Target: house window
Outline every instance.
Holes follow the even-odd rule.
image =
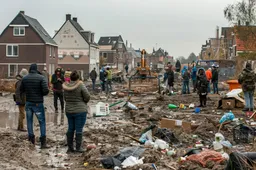
[[[49,51],[49,56],[52,56],[52,47],[50,45],[49,49],[50,53]]]
[[[107,58],[107,53],[103,53],[103,57],[106,58]]]
[[[55,58],[55,48],[53,47],[52,46],[53,58]]]
[[[6,56],[9,57],[17,57],[18,55],[18,48],[19,50],[18,45],[7,45],[6,48]]]
[[[64,57],[62,56],[64,55],[60,54],[59,53],[58,58],[62,59]]]
[[[13,35],[16,36],[25,36],[25,27],[14,27],[13,30]]]
[[[8,67],[8,77],[15,77],[18,73],[18,65],[13,65],[9,64]]]
[[[77,55],[76,53],[74,56],[75,59],[78,59],[79,57],[78,53]]]

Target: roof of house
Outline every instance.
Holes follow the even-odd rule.
[[[119,36],[110,36],[108,37],[100,37],[99,41],[98,42],[99,45],[115,45],[117,42],[119,38]]]
[[[46,44],[57,45],[57,44],[51,37],[44,28],[38,21],[38,20],[28,16],[24,14],[22,13],[24,12],[19,12],[19,13],[12,21],[8,26],[11,25],[23,25],[27,24],[31,26],[32,28]],[[5,30],[4,30],[2,34],[3,34]],[[8,28],[7,26],[6,29]]]
[[[84,29],[82,27],[79,23],[75,21],[70,19],[69,22],[70,20],[70,22],[80,34],[87,43],[90,44],[97,46],[98,46],[98,44],[94,42],[89,42],[89,40],[86,34],[85,33]],[[64,24],[62,26],[54,36],[54,37],[58,34],[61,29],[65,24],[68,20],[66,20]]]

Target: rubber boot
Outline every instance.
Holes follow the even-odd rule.
[[[35,145],[35,136],[33,135],[34,136],[30,136],[28,137],[30,142],[34,145]]]
[[[47,145],[46,142],[46,136],[42,137],[40,137],[41,147],[39,148],[44,149],[50,148],[51,147]]]
[[[86,151],[82,148],[82,134],[78,133],[80,134],[76,134],[76,152],[82,153]]]
[[[71,153],[75,151],[74,149],[73,142],[74,136],[74,132],[68,132],[66,133],[67,139],[67,144],[68,148],[67,153]]]

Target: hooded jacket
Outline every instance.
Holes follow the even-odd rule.
[[[58,67],[55,71],[55,74],[52,75],[52,79],[51,82],[53,85],[53,91],[62,92],[63,90],[62,84],[65,82],[64,77],[64,76],[61,69],[59,68]],[[59,75],[57,74],[59,71]]]
[[[82,81],[78,81],[74,82],[71,81],[70,83],[65,83],[63,84],[64,94],[64,98],[66,102],[66,107],[65,109],[67,114],[78,113],[87,112],[87,103],[88,103],[90,99],[90,95],[83,82]]]
[[[97,75],[98,76],[96,71],[93,69],[90,73],[90,78],[93,80],[97,79]]]
[[[182,70],[182,76],[184,81],[189,81],[190,77],[190,75],[188,71],[188,67],[186,66],[184,66]]]
[[[105,70],[103,66],[102,69],[100,71],[100,80],[102,81],[106,81],[106,75],[107,75]]]
[[[218,82],[218,72],[217,68],[214,68],[212,71],[212,82]]]
[[[239,82],[242,86],[242,88],[244,92],[249,91],[253,91],[255,90],[256,76],[253,70],[252,69],[251,64],[247,63],[246,67],[239,76],[238,82],[239,80]]]
[[[199,96],[200,95],[207,95],[208,87],[208,85],[209,83],[205,74],[205,70],[202,68],[201,68],[198,70],[197,79],[196,87],[198,91]],[[201,74],[200,75],[200,70],[203,70],[203,73]]]
[[[36,64],[32,64],[30,67],[29,74],[22,79],[20,89],[20,96],[22,99],[22,96],[25,92],[26,100],[27,102],[38,103],[43,103],[44,101],[43,96],[46,96],[49,92],[48,86],[46,81],[44,77],[42,75],[38,74],[37,67],[37,65]]]
[[[175,65],[176,69],[181,69],[181,64],[179,60],[178,59]]]
[[[20,88],[22,79],[23,77],[21,75],[17,75],[16,77],[17,81],[15,85],[15,91],[16,103],[19,103],[21,105],[25,105],[26,99],[25,93],[21,94]]]
[[[197,76],[197,69],[195,65],[192,69],[191,76],[192,80],[196,80]]]

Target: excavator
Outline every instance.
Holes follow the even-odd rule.
[[[135,93],[153,92],[158,91],[160,94],[160,79],[157,73],[152,72],[149,66],[147,66],[146,55],[146,51],[144,48],[141,52],[141,62],[137,68],[135,74],[129,77],[128,87],[130,92],[132,91]]]

